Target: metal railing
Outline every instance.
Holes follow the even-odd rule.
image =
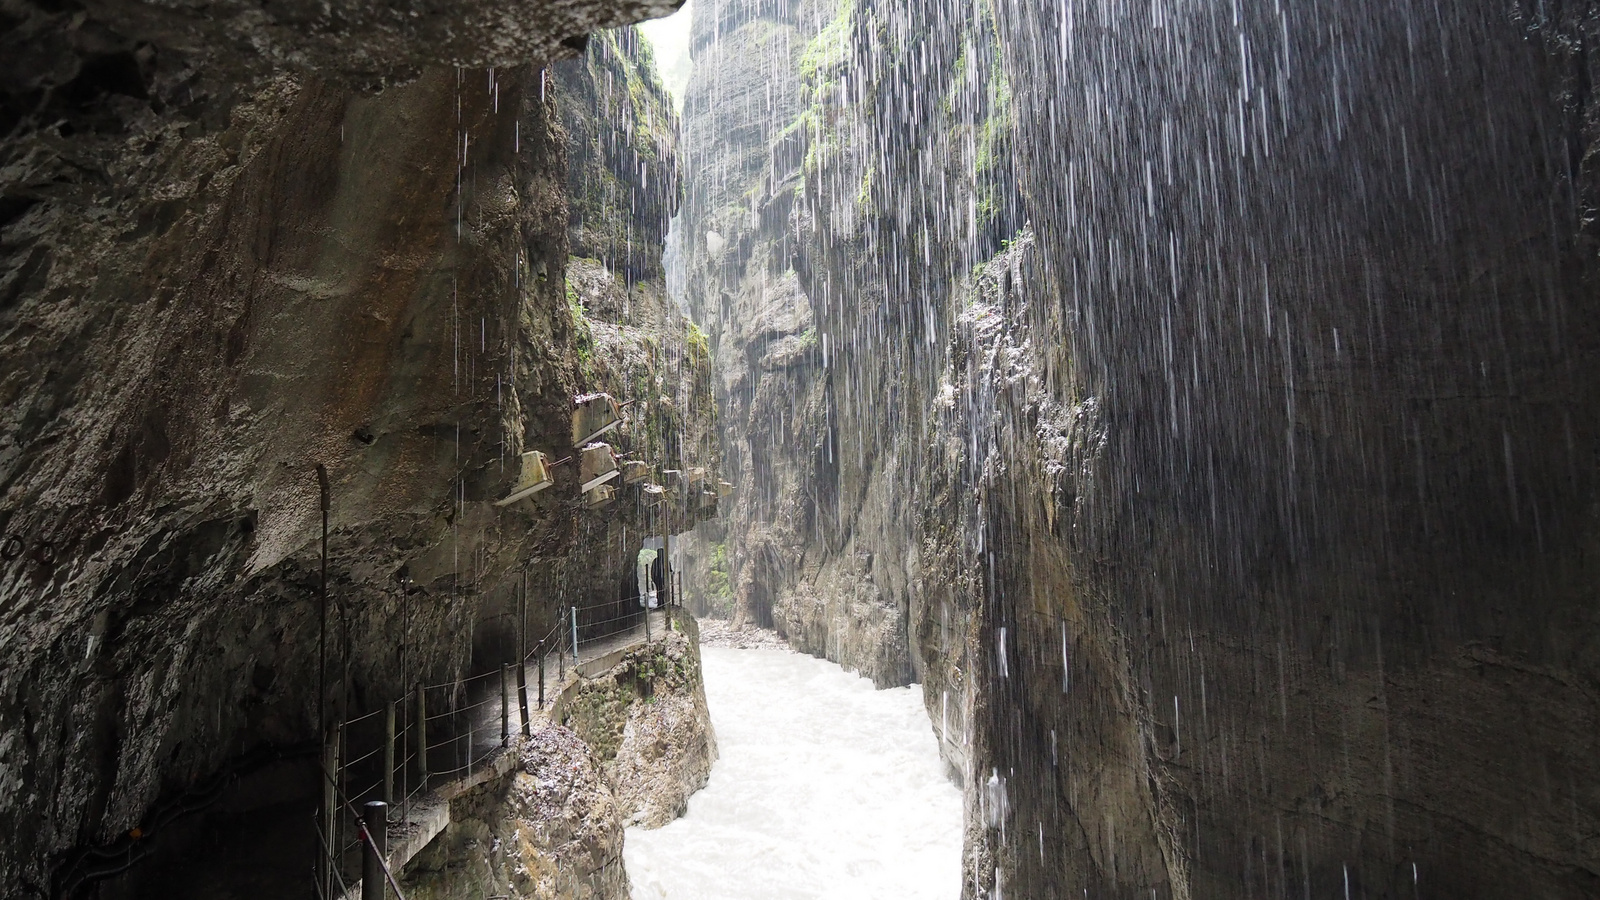
[[[477,675],[431,684],[418,684],[398,698],[336,723],[325,748],[322,766],[328,783],[317,827],[324,865],[317,884],[321,896],[344,896],[360,867],[363,840],[368,839],[356,810],[373,801],[386,803],[390,823],[408,821],[414,804],[428,790],[471,775],[511,744],[512,735],[531,736],[533,710],[543,713],[565,685],[567,668],[631,644],[637,635],[652,640],[651,614],[661,610],[664,630],[671,630],[669,598],[663,595],[657,610],[646,610],[636,597],[564,608],[555,623],[523,659]],[[331,823],[330,833],[324,832],[322,823]]]

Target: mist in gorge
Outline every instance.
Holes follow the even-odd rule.
[[[387,4],[0,0],[0,896],[59,898],[531,898],[916,896],[978,898],[1584,898],[1600,896],[1600,478],[1600,247],[1596,234],[1600,5],[1590,0],[976,0],[516,0]]]

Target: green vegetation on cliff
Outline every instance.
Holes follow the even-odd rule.
[[[672,215],[676,212],[680,194],[677,168],[678,116],[657,72],[649,43],[633,26],[599,33],[583,56],[555,65],[555,80],[568,144],[569,234],[574,254],[598,258],[612,269],[626,272],[635,279],[659,275],[662,248]]]

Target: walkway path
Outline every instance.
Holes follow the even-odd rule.
[[[465,715],[429,712],[428,788],[413,790],[413,800],[398,802],[390,812],[388,865],[397,875],[413,857],[449,825],[449,800],[487,781],[507,774],[519,761],[518,747],[525,729],[514,667],[507,671],[503,693],[501,679],[493,671],[466,681]],[[528,695],[527,731],[539,730],[559,715],[564,693],[582,677],[591,678],[613,667],[628,651],[667,631],[666,610],[652,610],[638,625],[617,634],[579,644],[575,665],[569,643],[546,657],[544,669],[544,705],[540,707],[540,668],[535,657],[525,664]],[[360,849],[351,831],[344,836],[342,862],[346,900],[360,897]],[[353,806],[372,798],[370,791],[351,797]],[[437,733],[436,724],[459,723],[455,729]],[[404,785],[396,785],[396,797],[404,795]],[[347,809],[340,818],[352,819]]]

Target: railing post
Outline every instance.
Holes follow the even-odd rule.
[[[337,813],[335,782],[338,764],[337,745],[332,732],[325,732],[322,764],[324,769],[323,786],[323,801],[321,815],[323,849],[320,870],[325,897],[331,897],[332,892],[335,849],[334,831]]]
[[[411,769],[407,756],[407,750],[411,742],[411,721],[414,711],[410,705],[409,691],[395,702],[397,718],[403,714],[405,725],[398,728],[397,741],[399,757],[398,772],[401,812],[401,821],[409,821],[410,779]]]
[[[545,673],[546,653],[542,645],[539,652],[538,667],[538,693],[539,707],[542,713],[545,705]]]
[[[531,737],[531,726],[528,691],[526,682],[527,666],[527,661],[525,657],[517,665],[517,684],[520,714],[521,718],[521,732],[524,737]]]
[[[510,707],[508,685],[508,665],[502,664],[500,675],[501,723],[501,741],[502,747],[508,746],[510,734],[509,721],[509,713]]]
[[[348,783],[344,766],[348,756],[346,744],[346,723],[342,720],[337,727],[337,734],[335,742],[334,769],[338,793],[343,795],[348,802]],[[336,804],[334,809],[337,826],[334,830],[336,852],[341,851],[346,844],[343,840],[344,818],[338,812],[338,808]]]
[[[527,568],[525,562],[521,571],[519,599],[519,642],[517,672],[517,680],[521,731],[524,737],[531,737],[531,728],[526,680],[528,656],[527,645]]]
[[[663,601],[663,606],[671,606],[674,584],[674,572],[672,564],[672,536],[670,528],[664,530],[661,554],[663,577],[664,582],[663,589],[666,595]]]
[[[425,686],[419,682],[417,686],[416,723],[416,730],[417,740],[416,755],[418,762],[419,784],[425,791],[428,778],[427,744],[426,729],[427,717],[425,700],[426,690]]]
[[[383,758],[384,764],[383,799],[385,803],[392,805],[394,801],[395,741],[396,735],[396,707],[397,701],[392,701],[386,704],[385,717],[385,741]]]
[[[578,634],[577,609],[575,606],[571,608],[572,653],[575,666],[578,664]]]
[[[362,889],[362,900],[385,900],[388,892],[384,864],[387,853],[387,802],[371,801],[365,804],[363,822],[368,839],[363,842]]]
[[[645,630],[647,643],[652,640],[650,624],[650,619],[651,611],[648,605],[648,601],[645,599],[644,618]]]

